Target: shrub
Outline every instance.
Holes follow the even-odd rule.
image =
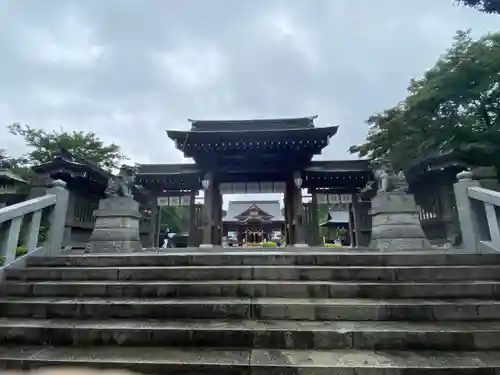
[[[326,246],[328,248],[337,248],[344,247],[341,244],[333,243],[327,243]]]
[[[38,246],[44,245],[43,244],[46,239],[47,233],[47,228],[43,226],[42,225],[39,229],[38,241],[37,242]]]
[[[277,247],[277,244],[275,242],[271,241],[267,241],[262,243],[262,247]]]
[[[27,249],[23,246],[18,246],[16,249],[16,258],[24,255],[27,254]]]
[[[26,254],[27,254],[27,249],[23,246],[18,246],[16,249],[16,258],[17,258]],[[3,266],[4,264],[4,259],[2,256],[0,259],[0,266]]]

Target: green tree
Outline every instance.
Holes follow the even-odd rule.
[[[483,12],[490,13],[495,13],[500,14],[500,1],[498,0],[456,0],[457,3],[463,5],[471,7]]]
[[[90,132],[76,131],[68,132],[63,130],[48,132],[25,125],[15,123],[8,126],[9,131],[13,134],[22,137],[27,145],[32,149],[25,158],[17,160],[19,165],[31,165],[45,162],[50,159],[53,153],[64,149],[87,160],[96,164],[105,169],[110,170],[118,167],[125,158],[121,152],[120,147],[114,143],[106,144],[94,133]]]
[[[163,230],[167,229],[171,232],[178,233],[187,232],[189,228],[189,211],[187,207],[179,206],[166,206],[160,208],[160,221],[161,229]]]
[[[500,166],[500,33],[489,34],[477,40],[472,39],[469,32],[458,32],[451,48],[446,51],[433,68],[426,72],[423,78],[411,82],[406,99],[394,107],[369,118],[368,123],[370,127],[367,139],[363,144],[351,147],[350,152],[376,160],[385,159],[391,161],[396,169],[404,169],[417,157],[436,150],[454,151],[459,159],[477,165],[492,165]]]

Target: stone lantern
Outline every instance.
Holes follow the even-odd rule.
[[[17,203],[16,195],[18,194],[20,188],[28,183],[22,178],[13,172],[12,172],[10,163],[9,163],[3,158],[0,162],[0,207],[11,204],[12,202]]]

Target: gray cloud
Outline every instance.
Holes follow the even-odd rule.
[[[117,142],[132,159],[141,162],[180,162],[183,158],[163,132],[167,128],[186,129],[189,125],[185,119],[246,118],[319,115],[318,125],[340,124],[340,131],[320,158],[349,158],[348,145],[362,141],[366,133],[365,119],[371,114],[395,103],[403,97],[410,79],[423,73],[450,44],[456,30],[471,28],[479,35],[498,26],[498,17],[484,15],[471,9],[455,7],[452,0],[385,1],[361,0],[261,0],[247,1],[213,0],[209,1],[131,0],[4,0],[0,6],[0,49],[2,60],[0,75],[0,122],[6,125],[16,121],[47,129],[60,128],[96,131],[104,140]],[[13,155],[24,152],[22,141],[13,137],[2,127],[0,131],[0,146]]]

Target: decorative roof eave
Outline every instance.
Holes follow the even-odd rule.
[[[306,128],[286,129],[279,129],[239,130],[238,131],[230,130],[197,131],[166,130],[168,136],[172,138],[183,138],[186,136],[198,136],[200,140],[210,134],[217,134],[223,136],[233,135],[238,138],[237,134],[243,133],[247,135],[255,134],[256,135],[260,134],[271,135],[283,134],[296,136],[302,134],[316,134],[320,135],[322,134],[334,136],[338,130],[338,126],[327,126],[325,127]]]
[[[318,116],[308,116],[310,117],[288,118],[258,119],[244,120],[197,120],[187,119],[191,124],[191,130],[196,131],[206,131],[229,130],[233,131],[252,130],[268,130],[272,129],[281,130],[296,129],[300,128],[305,129],[310,128],[314,128],[314,121]]]
[[[247,217],[251,211],[255,211],[255,210],[259,212],[261,217],[273,217],[273,215],[271,215],[267,212],[259,207],[255,202],[252,202],[247,209],[246,209],[239,214],[234,216],[235,218],[242,217]]]
[[[321,227],[336,225],[343,224],[349,224],[349,213],[346,211],[329,211],[328,216],[326,221],[320,224]]]
[[[256,123],[263,122],[261,123],[277,122],[277,123],[281,122],[292,121],[313,120],[317,119],[319,115],[314,115],[310,116],[301,117],[279,118],[271,118],[238,120],[196,120],[188,118],[188,122],[193,123],[249,123]]]
[[[275,224],[284,223],[285,219],[277,219],[263,220],[259,218],[250,218],[246,220],[236,220],[233,218],[223,218],[222,221],[223,223],[232,224],[246,224],[253,221],[271,224]]]
[[[369,160],[363,159],[359,159],[357,160],[347,160],[325,161],[312,161],[308,167],[306,168],[304,172],[309,173],[316,173],[320,174],[325,173],[340,173],[359,172],[363,172],[372,173],[372,171],[369,164]]]
[[[171,195],[170,193],[174,192],[185,191],[198,191],[202,189],[201,183],[198,181],[179,181],[167,179],[165,180],[152,180],[136,179],[135,184],[139,185],[146,189],[157,192],[163,193],[167,193],[167,195]]]
[[[83,158],[73,154],[65,150],[63,150],[53,155],[55,156],[49,161],[32,167],[30,168],[36,173],[44,172],[51,169],[59,167],[60,168],[64,167],[71,171],[75,171],[81,172],[81,171],[93,173],[101,177],[106,180],[112,177],[112,174],[93,163]]]
[[[13,172],[7,169],[0,169],[0,180],[9,180],[25,184],[28,182]]]
[[[437,151],[429,153],[415,160],[405,171],[406,178],[410,181],[414,181],[428,173],[431,172],[441,173],[449,169],[460,169],[468,167],[468,165],[459,159],[454,151],[450,150],[448,151]]]
[[[224,140],[237,139],[261,136],[264,139],[268,139],[272,137],[280,136],[280,138],[298,139],[306,137],[326,137],[330,138],[336,134],[338,130],[338,126],[327,126],[329,127],[307,128],[287,129],[245,130],[240,130],[236,131],[232,130],[184,131],[170,130],[166,130],[168,137],[175,141],[182,143],[202,141],[200,142],[208,143],[207,136],[213,135],[217,135],[217,143]]]
[[[183,175],[188,176],[197,175],[201,175],[202,173],[201,169],[195,164],[141,164],[135,176],[153,176],[157,176],[155,177],[174,175],[172,176]]]

